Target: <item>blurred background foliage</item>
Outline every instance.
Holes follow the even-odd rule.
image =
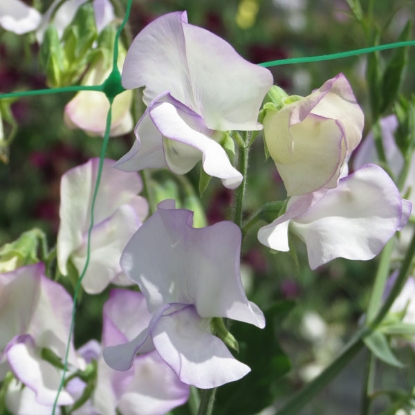
[[[335,260],[313,272],[309,269],[303,244],[296,240],[300,267],[288,253],[273,253],[256,242],[256,228],[250,231],[243,246],[243,274],[250,298],[271,314],[276,301],[283,301],[280,305],[285,313],[289,304],[294,304],[288,318],[264,336],[269,341],[274,338],[276,348],[261,347],[247,357],[252,367],[264,357],[260,353],[278,353],[281,373],[265,385],[274,398],[291,393],[309,380],[334,358],[356,327],[367,306],[376,267],[376,259],[370,262]],[[351,12],[347,0],[138,0],[134,0],[129,25],[133,36],[160,14],[187,9],[189,22],[207,29],[226,39],[243,56],[251,62],[258,63],[285,58],[328,54],[371,46],[371,41]],[[102,138],[89,136],[80,130],[70,130],[63,121],[63,108],[72,97],[70,93],[18,99],[12,104],[12,112],[18,124],[18,130],[10,149],[7,163],[0,163],[0,245],[17,238],[24,231],[37,226],[47,233],[50,245],[54,246],[59,223],[59,188],[61,175],[69,169],[99,155]],[[275,82],[290,94],[306,95],[340,72],[345,73],[366,115],[365,135],[372,124],[369,106],[368,87],[365,78],[366,56],[316,63],[290,65],[272,68]],[[0,35],[0,92],[45,88],[45,78],[38,61],[39,49],[32,34],[20,36],[1,30]],[[262,139],[258,138],[251,153],[247,196],[245,202],[246,216],[254,212],[265,202],[285,198],[285,192],[272,161],[265,161]],[[362,354],[354,365],[305,410],[303,414],[348,414],[357,413],[362,364],[367,356]],[[415,0],[387,0],[374,2],[370,25],[379,29],[381,43],[396,42],[407,21],[415,16]],[[108,293],[97,296],[84,295],[79,309],[75,340],[78,347],[91,337],[100,338],[101,307]],[[209,224],[228,218],[232,192],[225,188],[214,178],[202,198]],[[378,382],[411,389],[415,384],[415,374],[407,371],[397,372],[381,366]],[[408,98],[415,89],[415,48],[411,48],[401,90]],[[107,157],[117,159],[128,150],[134,138],[130,135],[110,139]],[[250,391],[238,383],[219,393],[218,402],[224,402],[239,387],[243,394]],[[236,404],[227,413],[252,414],[257,408]],[[412,350],[407,348],[400,351],[402,361],[411,366],[415,361]],[[197,190],[198,168],[189,174],[190,181]],[[32,2],[45,12],[51,1]],[[154,174],[154,180],[165,180],[169,172]],[[246,378],[248,382],[259,381],[255,370]],[[235,324],[235,329],[243,340],[246,334]],[[368,11],[369,0],[362,0],[362,9]],[[386,51],[380,55],[386,59],[394,52]],[[127,1],[115,2],[122,8]],[[12,128],[5,122],[5,129]],[[285,377],[277,378],[288,371]]]

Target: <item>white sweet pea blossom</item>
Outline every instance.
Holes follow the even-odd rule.
[[[335,189],[318,191],[301,196],[292,197],[289,201],[286,212],[269,225],[262,227],[258,233],[258,238],[261,243],[275,250],[284,251],[289,251],[288,236],[288,231],[297,235],[306,243],[310,267],[314,269],[338,257],[356,260],[369,260],[378,254],[386,243],[394,234],[398,230],[402,229],[408,220],[411,210],[411,202],[401,198],[398,190],[393,182],[384,170],[377,166],[368,164],[354,173],[340,180],[338,185]]]
[[[189,386],[181,382],[177,376],[156,351],[136,357],[131,368],[125,372],[114,371],[104,361],[98,344],[90,342],[77,351],[87,357],[97,360],[97,383],[90,400],[86,406],[92,413],[102,415],[113,415],[117,409],[124,415],[164,415],[172,409],[185,403],[189,395]],[[147,309],[147,304],[143,294],[123,289],[113,289],[110,293],[110,297],[103,307],[103,328],[102,347],[110,346],[131,340],[135,337],[137,330],[146,328],[151,320],[151,316]],[[78,383],[79,395],[85,386]],[[78,411],[73,414],[78,415]]]
[[[242,286],[239,268],[241,237],[240,229],[232,222],[221,222],[209,227],[196,229],[192,227],[192,212],[184,209],[174,209],[174,201],[168,200],[159,204],[157,212],[146,221],[127,245],[121,259],[121,264],[125,273],[138,284],[147,301],[147,307],[152,319],[146,324],[137,324],[135,337],[130,342],[104,349],[104,360],[115,370],[127,370],[132,366],[136,354],[143,354],[156,350],[161,357],[173,370],[182,382],[201,388],[212,388],[242,378],[250,371],[249,367],[235,359],[222,341],[211,333],[211,320],[215,317],[224,317],[249,323],[261,328],[265,326],[264,316],[257,306],[247,300]]]
[[[128,51],[123,70],[122,83],[126,90],[145,86],[143,99],[148,108],[135,129],[137,140],[130,151],[117,164],[117,168],[128,171],[167,166],[178,175],[189,171],[201,160],[206,174],[220,178],[226,187],[235,188],[242,182],[242,176],[232,165],[225,151],[220,144],[224,137],[224,132],[231,130],[250,131],[263,129],[257,121],[258,112],[263,99],[273,82],[271,73],[266,69],[245,61],[226,41],[203,29],[187,23],[187,12],[175,12],[160,17],[143,29],[134,40]]]
[[[92,135],[104,136],[107,116],[110,106],[109,102],[104,93],[96,91],[80,91],[75,96],[65,107],[65,122],[69,128],[79,128]],[[132,91],[125,91],[115,97],[112,107],[112,118],[111,123],[110,136],[119,136],[127,133],[131,131],[133,127],[133,119],[130,110],[132,99]],[[82,80],[82,85],[101,85],[108,77],[112,69],[112,61],[110,66],[105,66],[103,57],[92,64]],[[125,57],[125,51],[120,46],[118,64],[121,67]]]
[[[348,160],[352,151],[356,148],[361,139],[364,122],[364,115],[356,100],[350,85],[342,73],[325,82],[322,87],[308,96],[286,105],[279,110],[267,110],[264,120],[264,135],[268,149],[287,190],[288,196],[297,196],[316,191],[323,188],[328,189],[336,187],[343,167]]]
[[[13,413],[21,414],[26,413],[21,409],[27,407],[28,402],[34,401],[39,410],[50,410],[54,402],[61,379],[61,371],[41,357],[41,350],[45,348],[49,349],[59,358],[63,360],[66,350],[66,345],[69,335],[72,307],[72,299],[62,286],[44,276],[44,265],[40,263],[34,265],[22,267],[10,273],[0,274],[0,381],[3,379],[8,370],[12,370],[14,375],[29,391],[19,394],[12,382],[7,392],[6,401]],[[66,390],[62,390],[59,396],[58,405],[68,405],[75,402]],[[78,361],[71,343],[67,362],[74,368],[79,368]]]
[[[121,282],[122,274],[119,261],[123,249],[128,241],[141,224],[147,214],[148,205],[145,199],[137,195],[142,189],[141,179],[138,174],[124,173],[112,168],[115,162],[105,158],[94,213],[94,225],[91,236],[90,262],[82,283],[84,290],[89,293],[99,293],[111,282],[117,279],[117,283]],[[82,165],[72,169],[63,175],[61,185],[60,225],[57,243],[57,255],[59,270],[64,275],[68,275],[68,261],[71,261],[80,274],[86,263],[88,231],[90,224],[90,210],[98,171],[99,159],[95,158]]]
[[[28,6],[23,2],[19,0],[4,0],[0,2],[0,26],[4,29],[15,33],[19,35],[27,33],[37,29],[41,21],[41,14],[33,8]]]

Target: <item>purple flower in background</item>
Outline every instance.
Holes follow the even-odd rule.
[[[380,120],[382,144],[384,149],[386,161],[390,170],[396,179],[398,178],[404,166],[404,158],[396,144],[394,134],[398,126],[398,121],[395,115],[390,115]],[[379,163],[379,162],[372,132],[370,132],[359,147],[354,156],[353,163],[354,169],[358,169],[363,165],[367,163]],[[402,194],[407,194],[409,191],[409,199],[412,203],[412,209],[414,209],[415,203],[415,151],[411,159],[409,168],[405,182],[402,189]]]
[[[359,143],[361,139],[364,121],[364,115],[353,93],[352,88],[343,74],[339,75],[325,82],[322,87],[306,97],[299,99],[285,105],[279,110],[268,109],[263,121],[264,127],[264,135],[267,147],[287,190],[288,196],[297,196],[323,189],[335,188],[341,175],[343,167],[346,165],[351,153]]]
[[[122,277],[122,272],[119,263],[122,251],[130,238],[139,227],[147,214],[148,205],[145,199],[137,195],[142,189],[141,179],[137,173],[126,173],[113,169],[114,161],[105,158],[94,213],[94,225],[91,236],[90,263],[82,283],[84,289],[89,293],[98,293],[105,289],[110,282],[125,283],[131,282]],[[87,241],[90,222],[90,210],[98,171],[99,159],[95,158],[82,165],[70,170],[62,176],[61,187],[60,225],[57,244],[59,270],[64,276],[68,275],[68,261],[71,261],[80,274],[85,266],[87,254]]]
[[[228,130],[250,131],[263,129],[257,121],[259,108],[265,95],[272,84],[272,75],[268,70],[247,62],[225,41],[204,29],[188,24],[186,12],[174,12],[158,18],[142,30],[134,40],[128,51],[123,70],[122,83],[126,90],[145,86],[143,99],[148,108],[135,129],[137,139],[131,150],[116,164],[118,169],[129,171],[168,166],[170,170],[178,174],[188,173],[201,159],[205,173],[221,179],[226,187],[235,188],[242,182],[242,175],[234,168],[221,144]]]
[[[146,300],[151,319],[148,324],[137,326],[136,337],[128,342],[104,349],[104,359],[114,369],[127,370],[133,365],[136,354],[144,354],[156,350],[161,357],[174,371],[182,382],[201,388],[212,388],[241,378],[249,372],[250,368],[235,359],[221,340],[213,335],[210,326],[213,317],[224,317],[249,323],[261,328],[265,326],[264,316],[257,306],[247,300],[242,286],[239,268],[241,237],[240,229],[232,222],[221,222],[209,227],[197,229],[192,227],[192,211],[174,208],[174,201],[167,200],[159,204],[157,212],[147,220],[129,242],[122,255],[121,264],[125,273],[138,284]]]
[[[323,190],[305,195],[290,198],[286,212],[269,225],[262,227],[258,233],[258,238],[261,243],[275,250],[284,251],[289,251],[288,236],[288,231],[297,235],[306,243],[310,267],[314,269],[338,257],[356,260],[369,260],[378,254],[389,239],[407,223],[411,210],[411,202],[401,198],[399,191],[386,172],[376,165],[366,165],[354,173],[341,179],[337,187],[330,190]]]
[[[64,359],[70,328],[72,305],[72,299],[62,286],[44,276],[44,266],[41,262],[34,265],[19,268],[12,272],[0,274],[0,380],[3,380],[8,371],[12,369],[14,376],[31,391],[18,391],[13,383],[7,393],[6,401],[11,410],[16,413],[24,413],[22,409],[30,402],[35,402],[36,406],[45,407],[45,411],[50,411],[55,399],[61,378],[61,371],[41,357],[41,351],[45,348],[50,350],[59,358]],[[75,401],[67,391],[62,390],[59,396],[58,405],[66,405],[71,404]],[[71,367],[78,368],[78,363],[72,343],[69,350],[68,361]]]

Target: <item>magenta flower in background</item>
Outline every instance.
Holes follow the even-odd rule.
[[[19,268],[12,272],[0,274],[0,380],[3,380],[8,371],[12,370],[15,378],[23,384],[26,388],[22,390],[19,384],[20,394],[13,382],[6,396],[7,405],[12,412],[19,414],[24,413],[23,409],[31,402],[42,410],[50,411],[56,397],[61,378],[61,371],[41,357],[41,350],[45,348],[49,349],[63,360],[69,335],[72,307],[72,299],[61,285],[47,278],[44,274],[44,266],[41,262],[34,265]],[[62,390],[59,396],[58,405],[69,405],[75,401],[67,391]],[[79,368],[78,362],[72,343],[69,350],[68,360],[70,367]]]
[[[232,165],[221,143],[225,137],[224,133],[230,130],[250,131],[263,129],[257,121],[258,112],[263,99],[273,82],[271,73],[266,69],[245,61],[226,41],[203,29],[187,23],[187,12],[176,12],[162,16],[151,23],[140,32],[129,48],[123,70],[122,83],[126,90],[145,86],[143,99],[148,108],[135,129],[137,139],[131,150],[117,163],[117,168],[127,171],[168,166],[170,170],[178,174],[188,173],[201,159],[205,173],[221,179],[226,187],[235,188],[242,182],[242,176]]]
[[[399,191],[386,172],[376,165],[366,165],[354,173],[341,179],[337,187],[330,190],[324,190],[290,198],[286,212],[270,224],[261,228],[258,233],[258,238],[261,243],[275,250],[284,251],[289,251],[288,236],[289,231],[297,235],[306,243],[310,268],[314,269],[338,257],[356,260],[369,260],[378,254],[389,239],[407,223],[411,210],[411,202],[401,198]]]
[[[35,9],[26,5],[25,3],[19,0],[6,0],[0,2],[0,25],[3,29],[14,32],[19,35],[27,33],[37,29],[41,21],[41,14]]]
[[[156,350],[161,357],[174,371],[182,382],[201,388],[212,388],[241,378],[249,372],[250,368],[235,359],[221,340],[212,334],[210,325],[213,317],[224,317],[249,323],[261,328],[265,326],[264,316],[257,306],[247,300],[242,286],[239,268],[241,237],[240,229],[232,222],[221,222],[209,227],[197,229],[192,227],[192,211],[174,208],[174,201],[166,200],[159,204],[157,212],[146,221],[126,246],[121,259],[121,264],[125,274],[137,283],[146,299],[151,319],[147,325],[137,326],[136,337],[128,342],[104,349],[104,360],[115,370],[127,370],[132,366],[136,354],[143,354]]]
[[[264,135],[267,146],[286,188],[288,196],[297,196],[323,189],[335,188],[352,151],[356,148],[361,139],[364,122],[364,115],[353,93],[352,88],[343,74],[339,75],[325,82],[321,88],[312,92],[309,96],[294,101],[285,105],[279,110],[268,109],[263,121],[264,127]]]
[[[126,173],[113,169],[114,161],[105,158],[94,214],[94,225],[91,236],[91,253],[89,266],[82,282],[83,287],[89,294],[98,293],[105,289],[110,282],[123,283],[131,283],[123,275],[119,263],[122,251],[130,238],[139,227],[146,216],[148,211],[148,205],[145,199],[137,194],[142,190],[142,183],[138,173]],[[70,170],[62,176],[61,186],[60,225],[57,242],[57,254],[59,270],[64,276],[68,275],[68,261],[71,261],[80,274],[85,266],[87,251],[87,236],[90,224],[90,210],[98,171],[99,159],[95,158],[82,165]]]

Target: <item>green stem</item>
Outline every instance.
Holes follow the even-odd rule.
[[[145,169],[140,172],[143,184],[143,194],[146,199],[147,199],[149,206],[150,215],[152,215],[157,209],[156,202],[154,196],[154,194],[151,189],[150,183],[151,179],[150,174],[148,169]]]
[[[340,373],[364,346],[363,337],[371,331],[364,327],[353,340],[351,340],[339,357],[318,376],[292,397],[284,407],[277,412],[277,415],[292,415],[297,413],[311,400],[326,387],[326,385]]]
[[[372,395],[374,387],[375,367],[376,359],[374,355],[369,351],[370,355],[366,365],[365,376],[363,383],[361,405],[361,415],[370,415],[371,411]]]
[[[241,228],[242,228],[243,208],[243,201],[246,189],[246,180],[248,164],[249,152],[249,147],[240,147],[239,151],[238,168],[239,172],[242,174],[243,178],[241,185],[236,189],[235,194],[233,209],[233,222]]]
[[[201,394],[200,405],[197,414],[198,415],[211,415],[213,410],[213,406],[217,388],[212,388],[214,389],[208,389],[202,390],[200,396]]]
[[[349,343],[339,357],[330,365],[316,378],[308,384],[301,390],[292,397],[289,401],[281,410],[277,412],[277,415],[293,415],[297,413],[327,385],[331,380],[335,378],[357,353],[363,348],[364,344],[363,339],[376,329],[385,317],[396,298],[399,294],[409,274],[411,267],[412,261],[415,255],[415,232],[414,232],[411,243],[407,251],[398,276],[387,299],[373,321],[368,327],[364,327],[357,332],[355,336]]]
[[[190,411],[192,415],[197,415],[198,411],[198,409],[200,406],[200,399],[199,392],[197,388],[193,386],[190,386],[190,392],[189,401],[188,403]]]
[[[394,244],[394,238],[392,238],[386,245],[381,253],[380,260],[377,272],[375,279],[374,285],[369,304],[367,314],[367,320],[368,322],[372,321],[376,314],[379,310],[382,302],[382,298],[387,279],[389,275],[390,267],[390,261],[393,248]]]

